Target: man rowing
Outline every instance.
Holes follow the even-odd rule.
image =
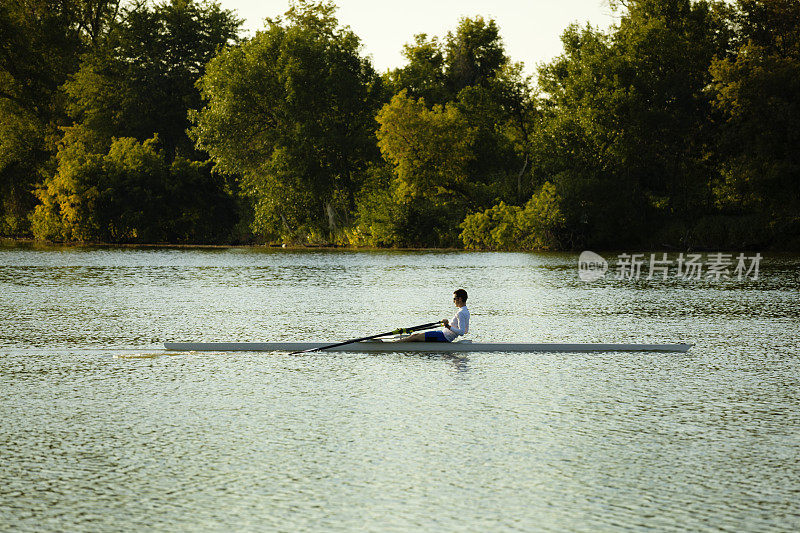
[[[465,335],[469,330],[469,322],[470,314],[466,304],[468,296],[464,289],[459,289],[454,292],[453,301],[458,310],[452,320],[442,319],[443,328],[439,330],[414,333],[404,338],[398,339],[397,342],[451,342],[459,336]]]

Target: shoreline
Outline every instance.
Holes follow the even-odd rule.
[[[27,238],[0,237],[0,247],[25,246],[33,248],[119,248],[206,249],[251,249],[256,250],[317,251],[387,252],[391,251],[404,252],[457,252],[480,253],[493,252],[506,253],[579,253],[584,250],[592,250],[596,252],[608,252],[612,251],[644,253],[659,252],[677,253],[728,252],[734,251],[741,252],[800,253],[800,249],[790,246],[779,248],[772,246],[766,246],[759,248],[744,246],[738,248],[728,247],[693,247],[681,248],[666,244],[659,247],[643,246],[639,248],[622,246],[597,249],[591,248],[555,250],[473,250],[464,248],[406,247],[364,247],[328,244],[324,245],[249,244],[210,244],[152,243],[116,243],[94,242],[61,242],[39,241]]]
[[[482,250],[469,250],[462,248],[435,248],[429,247],[421,248],[397,248],[359,247],[339,245],[295,245],[273,244],[191,244],[169,243],[115,243],[93,242],[49,242],[38,241],[34,239],[1,237],[0,246],[25,246],[47,248],[156,248],[179,249],[249,249],[299,251],[311,250],[328,251],[410,251],[463,252],[478,252]]]

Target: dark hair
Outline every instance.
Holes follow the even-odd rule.
[[[454,295],[462,300],[466,303],[468,296],[466,290],[462,289],[457,289],[459,290],[454,291]]]

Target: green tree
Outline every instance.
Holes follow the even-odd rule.
[[[386,77],[388,86],[392,87],[396,93],[406,89],[408,95],[415,98],[422,98],[431,105],[445,103],[453,98],[445,72],[445,58],[443,46],[436,37],[429,38],[426,34],[419,34],[414,36],[414,43],[404,45],[403,54],[407,62],[406,66],[389,72]]]
[[[431,202],[441,198],[445,201],[471,201],[465,189],[468,185],[469,167],[474,159],[473,148],[476,132],[454,105],[438,106],[429,109],[423,99],[413,100],[404,91],[393,97],[391,102],[382,108],[377,117],[380,127],[378,131],[378,144],[386,160],[394,165],[399,185],[399,193],[402,197],[412,199],[423,197]]]
[[[116,15],[120,1],[104,0],[8,0],[0,3],[0,235],[23,236],[28,234],[28,216],[37,201],[32,192],[36,183],[52,172],[55,141],[60,135],[58,127],[67,123],[63,94],[60,88],[77,67],[79,56],[93,46],[97,36],[103,33]]]
[[[385,161],[392,166],[393,179],[380,189],[383,200],[372,205],[380,207],[382,214],[386,212],[385,206],[391,203],[398,207],[392,216],[395,226],[396,244],[404,246],[444,245],[451,246],[457,242],[457,226],[469,209],[481,207],[476,201],[484,192],[481,184],[470,181],[471,170],[475,157],[476,128],[471,127],[455,104],[436,105],[429,109],[423,99],[416,100],[407,96],[406,91],[402,91],[378,112],[378,143]],[[365,213],[363,203],[360,209],[362,221]],[[365,194],[370,200],[374,202],[374,195]]]
[[[73,120],[82,126],[89,142],[99,150],[106,150],[114,137],[132,137],[142,141],[156,135],[167,154],[193,158],[206,158],[205,154],[197,153],[186,132],[189,127],[188,110],[199,108],[202,104],[199,92],[195,85],[205,71],[205,66],[221,48],[235,42],[241,22],[229,11],[224,10],[215,2],[183,0],[172,0],[151,6],[143,2],[133,4],[122,12],[121,20],[116,24],[103,43],[84,56],[79,70],[64,87],[69,99],[68,109]]]
[[[50,154],[47,148],[47,139],[53,132],[52,128],[21,108],[15,103],[8,100],[0,100],[0,167],[0,236],[27,236],[29,229],[28,216],[36,203],[36,199],[32,192],[35,184],[49,166]]]
[[[462,17],[455,31],[448,33],[444,40],[422,34],[416,35],[413,43],[404,46],[404,54],[408,65],[388,73],[389,85],[397,92],[405,89],[412,98],[424,98],[429,105],[442,104],[456,99],[459,92],[464,88],[477,86],[487,88],[493,85],[498,75],[509,62],[500,35],[498,26],[494,20],[486,21],[482,16],[472,18]]]
[[[367,172],[363,186],[358,195],[355,224],[348,232],[349,244],[385,247],[452,247],[457,245],[455,228],[462,213],[446,203],[429,201],[424,195],[411,197],[400,192],[406,186],[397,178],[392,166],[388,164],[374,166]]]
[[[800,237],[800,136],[797,126],[800,121],[800,3],[790,0],[741,0],[738,4],[736,23],[737,31],[735,55],[717,58],[711,66],[715,107],[722,113],[723,123],[718,150],[720,177],[715,183],[714,191],[718,204],[726,213],[756,215],[758,224],[771,228],[780,239]]]
[[[197,151],[187,134],[189,109],[201,105],[199,92],[194,85],[204,71],[206,62],[223,46],[234,41],[240,21],[215,3],[174,0],[151,6],[143,2],[131,4],[89,52],[83,55],[79,69],[64,86],[68,111],[75,122],[59,145],[56,170],[46,177],[37,195],[42,203],[33,216],[33,232],[38,239],[123,242],[196,242],[221,241],[236,223],[236,206],[231,185],[204,162],[208,155]]]
[[[543,120],[534,137],[534,175],[552,181],[563,200],[562,208],[575,245],[613,246],[649,243],[659,227],[672,222],[690,221],[712,209],[708,176],[714,171],[708,160],[708,147],[713,137],[709,127],[711,111],[710,97],[704,90],[712,80],[707,68],[714,56],[726,52],[728,34],[725,23],[726,10],[722,4],[684,0],[634,0],[628,3],[618,26],[608,33],[571,25],[563,35],[565,53],[540,70],[539,83],[545,95]]]
[[[41,201],[32,217],[34,233],[39,239],[73,241],[134,242],[156,242],[166,240],[162,231],[167,213],[167,206],[164,200],[168,166],[155,148],[156,140],[151,139],[141,144],[132,138],[114,139],[107,154],[96,154],[80,141],[63,143],[58,155],[59,167],[58,174],[36,193]]]
[[[546,250],[560,248],[565,244],[561,241],[565,220],[560,208],[561,201],[554,186],[546,181],[542,186],[522,208],[502,202],[484,211],[468,215],[461,225],[462,231],[461,238],[465,246],[470,249],[511,250]]]
[[[58,153],[58,172],[35,192],[40,200],[32,217],[33,232],[38,239],[55,241],[148,243],[155,242],[217,242],[228,237],[228,230],[234,222],[231,196],[221,193],[219,184],[210,183],[208,164],[176,158],[170,163],[162,151],[158,150],[156,136],[141,143],[132,138],[113,139],[107,153],[98,153],[81,141],[79,133],[73,130],[67,133]]]
[[[452,95],[457,95],[463,88],[476,86],[489,87],[503,67],[509,62],[500,35],[499,29],[495,21],[491,19],[487,22],[483,17],[478,16],[474,18],[462,18],[455,32],[449,32],[445,44],[445,53],[447,60],[445,67],[445,74]]]
[[[391,183],[374,194],[361,194],[366,200],[359,205],[359,220],[387,219],[395,222],[394,236],[401,245],[455,245],[458,241],[458,224],[468,213],[483,209],[500,200],[523,200],[523,191],[530,193],[528,170],[532,120],[536,113],[536,101],[529,79],[522,74],[523,65],[511,63],[505,52],[496,22],[476,17],[461,19],[456,29],[442,41],[422,35],[416,36],[414,43],[404,47],[409,64],[388,74],[388,81],[398,94],[378,113],[378,143],[385,161],[392,165],[395,175]],[[387,217],[389,198],[402,209]],[[380,211],[368,216],[367,204]]]
[[[383,97],[380,80],[367,59],[360,55],[360,41],[353,32],[338,25],[332,2],[314,3],[299,0],[293,2],[284,19],[268,19],[266,28],[249,41],[228,49],[212,60],[199,84],[206,106],[195,116],[196,124],[193,133],[199,147],[209,152],[218,169],[228,174],[240,176],[241,188],[255,206],[253,229],[268,238],[303,240],[311,237],[329,239],[334,237],[347,222],[354,207],[354,193],[360,188],[363,172],[378,157],[374,139],[374,117]]]

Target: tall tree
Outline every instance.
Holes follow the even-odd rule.
[[[35,193],[40,201],[32,217],[34,235],[41,239],[129,242],[167,241],[176,242],[217,242],[227,236],[235,222],[235,205],[230,185],[201,161],[209,156],[196,150],[187,134],[189,109],[200,105],[200,96],[195,84],[203,73],[206,63],[220,48],[233,42],[240,23],[232,13],[221,9],[218,3],[173,0],[153,5],[141,1],[125,7],[117,21],[89,52],[82,56],[80,68],[64,85],[68,111],[74,121],[58,145],[57,166]]]
[[[64,87],[69,99],[68,109],[73,120],[83,128],[98,150],[107,150],[113,137],[133,137],[142,142],[157,133],[161,145],[167,154],[189,157],[205,157],[196,151],[186,132],[189,127],[188,110],[200,108],[200,95],[195,85],[205,70],[205,66],[221,48],[234,43],[241,23],[232,12],[222,9],[217,2],[182,0],[171,0],[151,6],[145,2],[133,4],[124,10],[120,21],[103,44],[84,57],[79,70]]]
[[[797,126],[800,121],[800,3],[792,0],[739,0],[735,26],[737,30],[735,56],[716,58],[711,67],[716,108],[722,113],[722,130],[718,147],[720,175],[714,190],[719,205],[727,212],[756,215],[760,224],[770,227],[780,239],[793,238],[796,246],[800,239],[800,133]]]
[[[491,19],[487,22],[482,16],[471,18],[462,18],[455,32],[449,32],[446,41],[445,47],[447,60],[445,71],[452,94],[458,94],[464,87],[481,86],[488,87],[491,82],[509,60],[500,37],[499,29],[495,21]]]
[[[157,242],[200,243],[219,242],[229,237],[235,214],[232,200],[218,181],[219,177],[209,172],[206,163],[168,157],[158,149],[156,136],[141,143],[132,138],[113,139],[107,152],[99,153],[80,139],[71,138],[75,131],[68,133],[58,153],[58,171],[37,192],[40,202],[31,218],[34,234],[40,239],[59,241],[150,243]]]
[[[422,198],[435,202],[437,197],[444,197],[446,201],[468,201],[472,200],[464,188],[468,186],[469,168],[474,159],[474,145],[476,132],[454,105],[438,106],[428,109],[424,101],[408,98],[405,92],[400,92],[381,110],[377,117],[380,127],[378,131],[379,146],[386,160],[394,165],[400,187],[398,196],[410,200]]]
[[[424,98],[429,105],[442,104],[452,99],[453,96],[447,82],[445,71],[445,57],[443,47],[437,37],[430,38],[425,34],[414,35],[414,42],[403,46],[403,55],[406,59],[407,65],[387,73],[387,84],[397,92],[406,90],[408,95],[414,98]]]
[[[571,242],[605,246],[649,242],[658,226],[691,221],[711,209],[708,177],[713,170],[706,157],[712,135],[708,128],[711,112],[710,96],[704,91],[711,81],[708,66],[715,55],[727,52],[727,36],[724,5],[686,0],[631,0],[617,27],[608,33],[572,25],[563,35],[565,53],[541,69],[539,81],[548,98],[545,102],[546,117],[535,142],[535,175],[552,180],[564,202],[563,207]]]
[[[287,239],[333,238],[354,207],[353,193],[360,187],[363,170],[378,157],[374,139],[374,115],[382,99],[381,82],[367,58],[360,56],[360,40],[349,28],[341,27],[335,17],[335,6],[329,2],[316,3],[296,0],[284,18],[268,19],[266,28],[249,41],[228,49],[211,61],[199,85],[207,105],[197,114],[193,134],[200,148],[208,150],[218,169],[229,174],[241,176],[242,191],[251,198],[255,207],[254,229],[266,237]]]
[[[393,168],[395,176],[391,186],[383,189],[384,201],[376,201],[382,191],[369,190],[359,208],[359,219],[376,228],[373,220],[393,219],[380,215],[392,201],[404,207],[393,218],[399,224],[391,234],[397,243],[407,245],[454,245],[457,240],[459,222],[470,212],[483,209],[501,200],[523,200],[523,191],[532,192],[527,176],[531,123],[535,110],[535,99],[530,80],[522,74],[523,66],[509,62],[495,21],[476,17],[461,19],[455,30],[448,33],[443,41],[420,34],[404,49],[409,64],[388,74],[389,83],[398,93],[379,113],[379,145],[385,160]],[[366,204],[379,211],[371,214]]]
[[[478,16],[473,18],[462,17],[455,31],[448,32],[444,40],[422,34],[415,35],[413,43],[405,44],[403,52],[408,64],[388,73],[389,83],[397,94],[405,89],[412,98],[424,98],[429,105],[442,104],[456,99],[460,91],[467,87],[493,87],[499,74],[509,63],[496,21]]]
[[[0,119],[0,235],[24,236],[28,234],[28,215],[37,201],[32,192],[36,183],[54,170],[53,153],[56,139],[60,136],[59,127],[67,123],[63,94],[61,86],[77,68],[80,55],[90,49],[116,16],[120,0],[7,0],[0,3]]]

